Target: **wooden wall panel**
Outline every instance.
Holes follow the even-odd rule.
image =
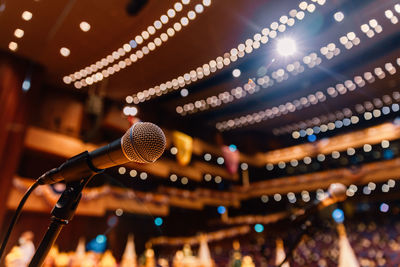
[[[6,210],[6,203],[12,179],[17,168],[23,146],[23,140],[32,109],[30,109],[32,102],[36,100],[34,92],[38,90],[40,82],[40,78],[36,78],[41,70],[22,59],[16,58],[0,52],[0,227]],[[27,92],[22,91],[22,83],[29,71],[31,78],[31,89]]]

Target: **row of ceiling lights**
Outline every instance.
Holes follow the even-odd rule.
[[[381,140],[381,147],[385,149],[390,147],[390,143],[388,140]],[[330,153],[333,159],[340,159],[340,151],[334,151]],[[365,153],[371,152],[372,148],[371,144],[364,144],[363,149]],[[317,154],[317,161],[321,162],[325,161],[327,155],[321,154]],[[346,149],[347,156],[351,156],[355,154],[355,149],[351,147]],[[293,159],[288,161],[292,167],[298,167],[298,159]],[[307,165],[312,163],[311,157],[307,156],[303,158],[303,162]],[[248,163],[241,163],[240,167],[242,171],[248,170]],[[269,163],[265,166],[268,171],[272,171],[274,168],[274,164]],[[212,159],[211,154],[207,153],[204,156],[204,160],[208,162]],[[282,161],[277,164],[280,169],[284,169],[286,166],[286,162]],[[217,162],[220,166],[225,162],[223,157],[217,157]],[[178,151],[176,147],[171,147],[170,151],[172,155],[176,155]],[[211,181],[211,176],[208,175],[203,178],[207,181]],[[311,134],[315,133],[313,129],[309,129],[314,132],[312,133],[305,131],[306,134]],[[221,181],[217,182],[218,183]]]
[[[252,87],[250,90],[244,90],[247,83],[242,87],[235,88],[230,91],[223,92],[216,96],[211,96],[206,99],[198,100],[192,103],[185,104],[176,108],[176,112],[181,115],[191,114],[217,107],[223,104],[230,103],[236,99],[240,99],[259,91],[259,86]],[[355,46],[359,45],[361,40],[354,32],[348,32],[345,36],[341,36],[339,40],[342,45],[348,50]],[[378,24],[377,19],[371,19],[368,24],[364,24],[359,28],[370,38],[374,37],[375,33],[371,32],[370,26],[374,29],[376,33],[382,32],[382,26]],[[340,50],[333,42],[320,49],[321,54],[325,56],[328,60],[340,54]],[[314,53],[309,54],[311,55],[303,57],[303,62],[310,68],[320,64],[322,60]],[[304,67],[297,61],[288,65],[286,68],[293,76],[304,71]],[[283,68],[272,73],[272,76],[278,83],[288,79],[288,75]],[[272,86],[274,83],[267,74],[263,77],[256,79],[257,84],[265,88]],[[389,19],[394,23],[392,19],[394,16],[392,10],[386,10],[385,15]],[[398,10],[398,5],[396,5],[394,10]],[[240,73],[240,70],[233,70],[237,73]]]
[[[312,128],[308,128],[304,130],[296,131],[291,132],[294,139],[298,139],[299,137],[303,137],[328,131],[329,130],[333,130],[341,128],[345,126],[349,126],[352,124],[357,124],[360,120],[358,116],[352,116],[350,119],[346,118],[342,120],[338,120],[324,124],[319,125]],[[385,106],[380,109],[374,109],[372,112],[366,111],[362,114],[365,121],[372,120],[373,117],[378,118],[383,115],[381,114],[386,115],[390,113],[390,107]],[[398,104],[392,104],[391,108],[393,112],[398,112],[400,108]]]
[[[170,148],[170,152],[172,155],[176,155],[178,153],[178,149],[174,146]],[[218,158],[217,156],[217,164],[219,165],[223,165],[225,161],[223,157],[219,156]],[[210,161],[212,157],[211,154],[207,153],[204,156],[205,161]]]
[[[140,174],[135,170],[133,169],[129,171],[129,175],[133,178],[138,177],[142,180],[146,180],[148,178],[148,174],[145,172],[141,172]],[[169,178],[171,182],[176,182],[180,179],[179,178],[176,174],[171,174]],[[213,179],[212,175],[208,173],[204,175],[204,179],[207,183],[208,182],[212,181]],[[119,167],[118,172],[120,175],[124,175],[127,173],[127,169],[124,167]],[[181,177],[180,180],[181,184],[186,185],[189,183],[189,179],[186,177]],[[222,177],[220,176],[214,176],[214,182],[219,185],[222,181]]]
[[[155,34],[156,29],[161,29],[162,24],[166,24],[169,22],[169,18],[175,17],[176,12],[172,9],[168,10],[167,15],[162,15],[160,19],[155,21],[154,26],[149,26],[149,31],[143,31],[141,35],[137,35],[134,40],[132,40],[121,48],[106,57],[87,67],[67,76],[64,76],[63,81],[67,84],[74,82],[74,86],[78,89],[98,82],[114,74],[138,61],[164,43],[171,37],[172,37],[184,27],[188,25],[192,20],[196,19],[197,14],[203,13],[205,6],[211,6],[211,0],[203,0],[203,4],[197,4],[194,10],[190,10],[187,14],[187,17],[183,16],[179,21],[175,23],[158,37],[155,38],[146,45],[130,54],[130,56],[123,59],[106,69],[105,67],[124,56],[139,45],[143,44],[151,35]],[[182,0],[182,3],[187,4],[191,1],[186,0]],[[127,103],[133,103],[131,101]]]
[[[308,136],[325,132],[329,130],[333,130],[348,126],[352,124],[357,124],[360,120],[360,116],[351,116],[351,118],[338,119],[330,122],[314,126],[313,128],[302,129],[302,130],[292,132],[292,137],[295,139],[302,137]],[[362,114],[365,120],[371,120],[373,117],[378,118],[383,115],[386,115],[390,113],[390,109],[388,106],[384,106],[381,110],[379,109],[374,109],[372,112],[366,111]],[[399,105],[394,103],[391,107],[393,112],[399,111]],[[273,131],[277,136],[278,132],[280,134],[283,132]]]
[[[275,82],[279,83],[289,78],[289,73],[295,76],[305,71],[305,67],[298,61],[288,64],[284,70],[284,68],[280,68],[272,72],[271,76],[265,75],[256,79],[249,79],[249,81],[241,87],[241,86],[235,88],[230,91],[221,92],[218,96],[211,96],[206,99],[197,100],[193,103],[188,103],[176,108],[177,113],[183,116],[189,113],[190,114],[206,110],[217,107],[225,103],[233,102],[236,99],[240,99],[253,94],[259,91],[261,86],[264,88],[272,87]],[[321,64],[322,60],[317,54],[313,52],[303,57],[303,63],[308,66],[309,69]],[[321,48],[321,54],[325,55],[327,59],[331,59],[333,56],[337,56],[340,52],[340,50],[333,42],[324,47]],[[326,97],[322,94],[320,101],[325,101]],[[353,32],[348,34],[354,34]]]
[[[293,167],[297,167],[299,163],[298,159],[293,159],[287,162],[281,161],[280,162],[275,165],[277,165],[279,169],[285,169],[288,162]],[[342,156],[341,155],[339,151],[334,151],[330,153],[330,154],[333,159],[338,159]],[[371,152],[372,150],[372,145],[368,144],[364,144],[363,147],[363,151],[367,153]],[[355,148],[349,147],[346,150],[346,155],[351,156],[355,155]],[[316,158],[318,162],[321,162],[325,161],[327,154],[318,154]],[[390,147],[390,142],[387,140],[382,140],[381,143],[381,147],[385,149]],[[312,163],[312,158],[308,156],[307,156],[302,159],[303,163],[307,165],[308,165]],[[265,167],[268,171],[273,171],[274,169],[274,164],[270,163],[267,163]]]
[[[136,170],[133,169],[129,171],[129,175],[133,178],[138,176],[138,173],[139,175],[139,178],[142,180],[146,180],[148,178],[148,174],[145,172],[141,172],[140,175]],[[118,172],[121,175],[125,175],[127,173],[127,169],[124,167],[119,167]]]
[[[71,83],[81,78],[85,78],[86,76],[90,75],[94,72],[108,66],[120,57],[125,55],[125,52],[129,52],[131,49],[136,47],[141,44],[152,35],[153,35],[159,30],[171,19],[175,17],[175,15],[183,10],[183,6],[181,2],[176,2],[172,8],[168,9],[167,13],[160,16],[160,20],[156,20],[144,30],[142,32],[140,35],[136,35],[130,42],[123,45],[118,49],[112,52],[99,61],[78,71],[73,74],[69,75],[71,78]],[[190,2],[188,1],[181,1],[186,5]],[[97,68],[93,68],[95,64]],[[78,73],[81,75],[74,75]],[[98,64],[96,63],[101,62]]]
[[[246,115],[240,117],[217,123],[216,128],[221,131],[229,130],[251,124],[258,123],[264,120],[275,118],[303,108],[306,108],[319,102],[323,102],[326,98],[324,93],[318,91],[317,93],[308,95],[308,97],[304,97],[272,108]],[[354,76],[354,82],[350,80],[346,80],[344,84],[340,83],[336,84],[335,87],[331,87],[327,88],[328,95],[333,98],[340,94],[342,95],[347,93],[348,91],[352,91],[356,89],[356,85],[361,88],[366,84],[365,80],[371,83],[375,82],[375,76],[370,72],[365,72],[364,75],[365,81],[361,76]],[[384,65],[389,74],[393,75],[397,71],[392,63],[389,62]],[[387,76],[382,68],[375,68],[375,73],[379,79],[383,79]],[[400,58],[398,58],[397,63],[400,67]]]
[[[387,193],[389,188],[394,186],[393,180],[389,180],[388,186],[382,186],[382,191]],[[340,152],[336,151],[332,151],[331,155],[333,159],[340,159]],[[204,175],[204,181],[209,182],[213,180],[213,178],[211,174],[208,173]],[[363,149],[367,153],[372,151],[372,146],[369,144],[364,144]],[[303,162],[307,165],[312,164],[312,159],[308,156],[303,158]],[[386,140],[382,140],[381,145],[382,148],[389,148],[390,142]],[[179,177],[175,174],[171,174],[169,178],[171,182],[177,182]],[[355,149],[350,147],[346,151],[347,155],[351,156],[355,154]],[[221,176],[215,176],[213,181],[217,184],[220,184],[223,180]],[[289,164],[293,167],[297,167],[299,163],[297,159],[292,159]],[[129,171],[129,175],[133,178],[138,176],[138,172],[133,169]],[[141,180],[145,180],[148,178],[148,174],[145,172],[141,172],[139,176]],[[118,170],[119,174],[125,175],[127,171],[125,167],[120,167]],[[182,177],[180,180],[183,185],[187,185],[189,181],[187,177]],[[321,162],[325,160],[325,154],[319,154],[316,159]],[[266,169],[270,171],[274,170],[274,165],[270,163],[266,164]],[[286,163],[282,161],[277,164],[280,169],[284,169],[286,167]],[[241,170],[248,170],[248,163],[241,163]],[[279,194],[275,194],[274,197],[275,201],[280,201]],[[269,197],[264,195],[262,198],[263,202],[267,202]],[[356,190],[352,193],[347,190],[347,195],[352,196],[358,190],[354,189]],[[205,154],[203,158],[210,160],[209,154]],[[305,198],[306,202],[308,202],[309,198]],[[318,190],[317,192],[317,199],[318,197]],[[171,154],[176,154],[175,152]],[[368,187],[370,187],[370,183]]]
[[[264,28],[261,32],[254,35],[252,39],[247,39],[244,43],[240,43],[237,48],[233,48],[222,56],[217,57],[216,59],[209,62],[176,78],[149,89],[140,92],[132,96],[128,96],[126,99],[129,104],[132,100],[136,104],[147,101],[155,97],[181,88],[190,83],[200,80],[214,72],[227,66],[234,62],[239,58],[243,57],[247,54],[251,54],[256,49],[260,48],[261,44],[266,44],[270,38],[273,39],[277,37],[278,33],[286,31],[287,27],[292,27],[295,23],[295,19],[302,20],[305,15],[305,10],[311,13],[315,11],[316,7],[313,3],[309,4],[304,1],[299,4],[300,11],[294,9],[289,12],[289,16],[285,15],[281,16],[279,20],[271,23],[270,27]],[[312,0],[321,5],[325,4],[325,0]]]
[[[372,191],[376,190],[376,184],[373,182],[369,182],[368,184],[362,187],[363,195],[370,195]],[[394,179],[390,179],[384,184],[383,184],[381,188],[382,192],[387,193],[390,189],[395,187],[396,183]],[[349,197],[353,197],[358,190],[358,186],[351,184],[346,191],[346,195]],[[316,189],[316,200],[323,200],[327,195],[324,190],[320,189]],[[311,200],[310,193],[304,189],[300,194],[303,202],[308,202]],[[289,191],[286,195],[289,202],[293,204],[297,202],[297,198],[295,193]],[[280,202],[282,199],[282,195],[278,193],[274,193],[272,197],[276,202]],[[262,195],[260,198],[261,202],[268,203],[271,197],[267,195]]]
[[[177,106],[175,111],[179,114],[183,116],[212,108],[218,107],[223,104],[226,104],[253,94],[259,91],[261,86],[265,88],[271,87],[275,82],[279,83],[289,78],[288,73],[282,68],[272,72],[271,77],[266,75],[257,79],[250,79],[243,86],[239,86],[228,91],[222,92],[220,94],[208,97],[205,99],[201,99],[194,102],[185,104],[182,106]],[[287,66],[287,71],[293,75],[296,75],[304,71],[304,67],[300,64],[301,63],[297,61]],[[310,56],[306,56],[305,59],[309,68],[313,68],[315,66],[320,64],[321,60],[315,53],[311,53]]]
[[[289,78],[288,72],[289,73],[295,76],[300,73],[304,72],[304,66],[298,61],[296,61],[287,65],[286,68],[280,68],[271,74],[273,81],[270,76],[266,75],[257,79],[250,79],[250,81],[255,80],[257,84],[250,88],[250,90],[246,90],[247,83],[242,87],[237,87],[229,91],[222,92],[217,96],[211,96],[206,99],[202,99],[176,107],[176,112],[183,116],[195,113],[217,107],[243,98],[247,96],[251,95],[260,90],[260,85],[264,88],[270,87],[274,84],[274,80],[279,83]],[[359,45],[361,41],[354,32],[348,32],[347,34],[339,38],[340,43],[348,50],[355,46]],[[321,47],[320,53],[325,56],[328,60],[340,54],[340,50],[334,43],[330,43],[326,46]],[[303,63],[307,65],[310,69],[322,63],[322,59],[315,53],[311,53],[303,57]],[[376,19],[370,19],[369,24],[378,33],[382,32],[382,28],[378,23]],[[370,27],[366,24],[362,24],[361,30],[365,31],[365,27]],[[374,35],[369,34],[368,37],[372,38]]]
[[[30,11],[24,11],[21,16],[24,21],[29,21],[32,19],[33,15]],[[23,29],[17,28],[14,32],[14,36],[19,39],[21,39],[24,35],[25,33]],[[14,41],[11,41],[8,46],[10,50],[14,52],[17,51],[18,47],[18,43]]]
[[[273,129],[274,135],[281,135],[291,133],[294,139],[306,136],[306,135],[317,134],[320,132],[324,132],[352,124],[357,124],[359,121],[359,116],[353,115],[353,111],[349,108],[345,108],[341,110],[317,117],[312,118],[311,120],[303,121]],[[394,99],[396,102],[400,101],[400,93],[396,91],[392,93],[393,98],[391,96],[387,95],[382,96],[382,101],[380,98],[376,98],[372,101],[367,101],[362,104],[355,105],[355,111],[364,117],[365,120],[369,120],[373,117],[379,118],[382,114],[386,115],[390,113],[390,105],[393,112],[397,112],[399,109],[399,104],[392,104]],[[304,130],[307,134],[301,134]],[[339,123],[340,120],[342,124]]]
[[[148,174],[145,172],[143,172],[139,174],[139,178],[142,180],[146,180],[148,178]],[[138,176],[138,172],[133,169],[129,171],[129,175],[133,178]],[[171,174],[170,177],[170,182],[174,182],[178,181],[178,176],[175,174]],[[123,175],[127,173],[127,169],[124,167],[120,167],[118,170],[119,174]],[[170,152],[172,155],[176,155],[178,153],[178,149],[175,147],[170,147]],[[215,176],[214,178],[214,182],[218,184],[222,182],[222,177],[220,176]],[[212,178],[211,174],[205,174],[204,179],[207,182],[211,182]],[[220,165],[224,164],[224,158],[222,157],[218,157],[216,162]],[[188,179],[187,177],[183,177],[180,179],[182,184],[184,185],[188,184]],[[210,161],[211,159],[211,155],[207,153],[204,157],[206,161]],[[242,163],[242,167],[246,165],[243,165]]]
[[[209,153],[205,153],[203,156],[203,157],[206,162],[210,162],[212,159],[212,155]],[[222,165],[225,163],[225,159],[223,157],[219,156],[216,159],[216,161],[218,165]],[[178,149],[175,147],[171,147],[170,149],[170,153],[173,155],[175,155],[178,153]],[[241,163],[240,167],[241,167],[242,170],[247,170],[248,168],[248,164],[246,163]],[[235,145],[230,145],[229,148],[232,152],[236,151],[237,149]]]

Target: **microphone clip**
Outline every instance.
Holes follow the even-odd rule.
[[[71,158],[70,158],[58,167],[51,170],[42,175],[39,179],[40,184],[53,184],[62,181],[70,182],[75,181],[82,178],[82,177],[86,177],[94,175],[100,173],[104,171],[103,169],[98,169],[93,165],[92,160],[88,151],[85,151],[81,153]]]

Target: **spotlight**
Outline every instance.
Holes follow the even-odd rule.
[[[284,56],[288,56],[293,55],[296,51],[297,50],[295,41],[292,39],[288,38],[284,38],[277,41],[277,50],[280,55]]]

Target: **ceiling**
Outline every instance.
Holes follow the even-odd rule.
[[[356,106],[393,93],[399,88],[398,73],[391,75],[385,67],[385,63],[391,63],[398,70],[398,62],[400,33],[398,26],[385,16],[385,10],[391,10],[394,16],[399,16],[394,6],[398,1],[317,1],[309,0],[308,6],[315,5],[315,12],[304,11],[305,17],[301,20],[296,18],[294,26],[289,26],[274,39],[270,35],[267,43],[211,74],[160,96],[155,96],[138,104],[140,118],[150,120],[172,129],[178,129],[216,143],[215,136],[223,136],[226,143],[236,143],[240,149],[251,153],[306,142],[306,137],[292,139],[292,132],[356,115],[361,118],[358,124],[317,134],[318,138],[378,123],[394,117],[393,113],[370,120],[363,120],[363,112],[357,113]],[[5,8],[0,14],[0,49],[7,51],[10,40],[19,42],[16,54],[39,63],[45,67],[47,84],[55,88],[86,94],[89,86],[77,89],[71,84],[64,84],[63,78],[102,59],[133,39],[173,6],[175,2],[150,0],[137,16],[128,16],[125,8],[128,0],[106,1],[68,1],[22,0],[18,1],[5,1]],[[103,84],[108,99],[122,108],[128,95],[134,95],[172,80],[206,64],[255,36],[266,27],[272,29],[272,23],[279,20],[284,14],[290,18],[289,10],[295,9],[300,12],[301,1],[222,0],[214,1],[178,32],[141,59],[98,83],[93,83],[93,87]],[[209,98],[234,89],[245,84],[256,87],[256,91],[238,99],[234,96],[227,102],[198,112],[185,112],[184,116],[176,112],[177,108]],[[355,84],[355,76],[363,76],[366,72],[371,72],[375,78],[374,82],[367,82],[362,88],[357,85],[355,90],[345,89],[346,93],[332,97],[326,89],[352,79]],[[298,50],[295,55],[287,57],[280,56],[276,50],[277,40],[288,36],[296,41]],[[315,104],[307,103],[293,112],[280,109],[284,105],[319,92],[324,93],[325,99]],[[158,36],[203,1],[192,0],[153,36]],[[339,41],[350,32],[354,32],[360,43],[348,49]],[[325,55],[322,48],[333,42],[341,52],[329,60]],[[305,63],[304,57],[316,53],[318,64],[311,67]],[[259,79],[266,75],[275,83],[265,88],[259,84]],[[34,13],[30,22],[22,21],[21,15],[25,9]],[[281,68],[288,79],[281,82],[272,75]],[[88,32],[81,31],[78,24],[82,21],[90,22],[91,28]],[[303,70],[294,75],[289,66],[297,61]],[[22,28],[25,33],[22,39],[16,39],[13,35],[15,28]],[[360,27],[367,23],[375,35],[370,38]],[[71,52],[67,58],[60,55],[60,47],[67,47]],[[334,20],[334,14],[339,11],[343,12],[345,18],[340,22]],[[316,123],[312,124],[310,120],[324,114],[328,119]],[[381,80],[375,72],[376,67],[381,67],[386,77]],[[240,127],[224,127],[240,120],[240,116],[244,120]],[[242,71],[240,77],[234,78],[231,71],[237,67]],[[181,88],[188,88],[189,95],[183,98],[180,93]],[[273,116],[266,114],[276,106],[279,111]],[[242,117],[260,112],[260,118]],[[121,58],[125,58],[137,50],[133,49]],[[378,28],[373,29],[374,23],[374,18],[378,23]],[[352,112],[344,112],[345,107]]]

